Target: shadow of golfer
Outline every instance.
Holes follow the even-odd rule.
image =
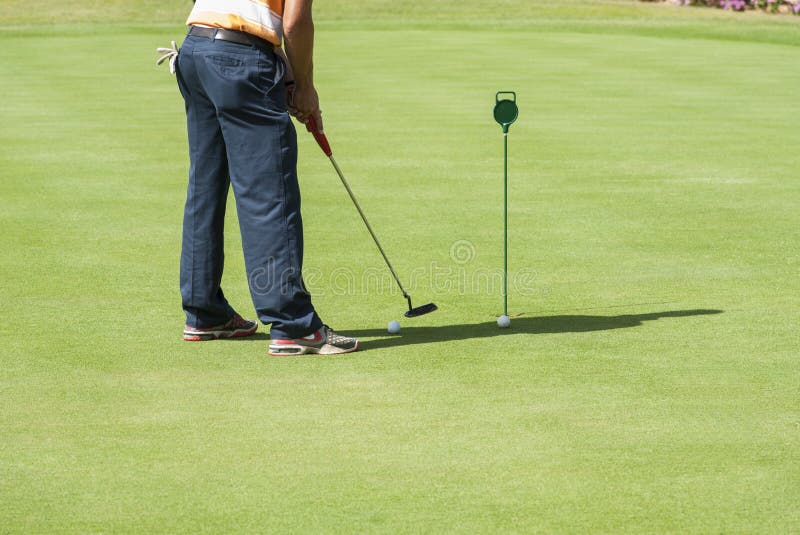
[[[661,318],[669,318],[716,314],[722,313],[722,310],[708,309],[696,309],[658,312],[645,314],[606,316],[576,315],[561,315],[512,319],[511,328],[500,330],[495,322],[441,326],[405,327],[400,335],[388,335],[385,329],[348,330],[346,335],[360,338],[381,337],[375,340],[360,341],[363,350],[408,345],[519,334],[574,333],[626,328],[640,326],[646,321],[657,320]]]

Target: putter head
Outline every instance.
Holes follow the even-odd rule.
[[[434,311],[438,308],[434,303],[429,303],[424,305],[412,308],[405,312],[405,317],[410,318],[416,317],[427,314]]]

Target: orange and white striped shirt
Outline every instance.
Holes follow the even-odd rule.
[[[284,6],[284,0],[197,0],[187,20],[187,25],[198,25],[242,31],[259,37],[279,46],[282,42],[282,18]]]

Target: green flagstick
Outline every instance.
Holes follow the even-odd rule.
[[[503,298],[504,298],[503,311],[503,315],[508,316],[508,296],[507,273],[508,269],[507,260],[508,241],[507,238],[507,223],[508,219],[507,215],[507,194],[508,190],[507,169],[507,159],[508,137],[507,126],[504,125],[504,131],[503,135],[504,145],[504,188],[503,203],[504,209],[503,220],[504,248],[503,252],[504,258]]]
[[[508,184],[508,142],[507,142],[509,127],[515,122],[518,116],[518,108],[516,104],[516,94],[512,91],[501,91],[496,94],[496,102],[493,113],[495,121],[501,125],[503,130],[504,148],[504,166],[503,223],[504,245],[503,253],[504,257],[503,276],[503,316],[507,322],[508,316],[508,288],[507,279],[508,265],[507,260],[508,242],[507,238],[508,230],[507,200]],[[507,327],[508,325],[498,321],[498,325],[502,327]],[[510,95],[511,99],[505,98],[501,99],[501,95]]]

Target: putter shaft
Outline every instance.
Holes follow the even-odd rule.
[[[335,159],[330,153],[329,158],[341,181],[352,201],[383,258],[397,284],[401,290],[403,295],[407,300],[409,305],[409,309],[412,309],[410,297],[406,292],[398,276],[392,266],[375,233],[374,232],[356,198]]]

